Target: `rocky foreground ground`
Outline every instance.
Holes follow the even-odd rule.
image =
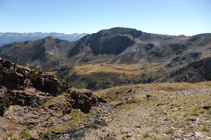
[[[85,140],[98,139],[113,139],[124,140],[128,139],[135,140],[140,139],[167,140],[169,139],[176,140],[174,139],[181,140],[181,139],[188,140],[192,139],[197,140],[202,140],[211,139],[210,127],[211,115],[211,105],[210,98],[211,100],[211,95],[210,82],[206,83],[191,84],[183,83],[176,83],[172,84],[168,83],[160,84],[152,84],[129,86],[109,89],[95,93],[107,99],[111,105],[118,109],[117,113],[110,116],[107,120],[107,125],[97,130],[87,133],[83,139]]]
[[[85,89],[77,89],[73,88],[66,82],[54,76],[31,69],[21,67],[6,60],[0,59],[0,139],[30,139],[32,140],[41,139],[45,140],[50,139],[82,139],[87,140],[100,139],[104,140],[109,139],[117,140],[132,139],[187,139],[185,140],[193,139],[198,140],[211,139],[210,123],[211,119],[211,82],[207,82],[191,84],[185,83],[163,83],[145,84],[117,87],[99,91],[94,93]]]
[[[92,94],[92,92],[88,90],[80,90],[72,88],[68,83],[54,76],[47,74],[31,69],[21,67],[7,60],[0,59],[0,138],[3,139],[52,139],[57,138],[58,134],[61,134],[67,131],[71,130],[79,123],[87,119],[93,106],[97,106],[101,102],[105,102],[104,100]],[[94,111],[92,114],[96,114]],[[81,118],[82,115],[85,118]]]

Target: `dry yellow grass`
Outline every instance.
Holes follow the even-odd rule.
[[[116,87],[98,91],[94,93],[96,95],[100,97],[104,98],[109,101],[112,101],[118,98],[119,97],[126,95],[129,90],[135,91],[137,94],[133,95],[136,97],[142,98],[146,96],[146,94],[150,94],[151,96],[158,97],[169,94],[169,93],[174,92],[179,92],[183,90],[194,90],[203,89],[207,89],[211,88],[211,82],[201,82],[199,83],[161,83],[143,84],[130,85],[124,86]],[[116,94],[117,92],[121,94]]]
[[[203,106],[211,106],[211,98],[210,93],[206,93],[200,92],[200,94],[171,94],[174,92],[180,92],[186,90],[194,90],[207,89],[211,89],[211,82],[202,82],[200,83],[163,83],[141,84],[116,87],[99,91],[94,93],[94,94],[103,98],[109,103],[118,109],[118,113],[112,116],[113,119],[106,129],[105,128],[102,130],[109,130],[116,131],[116,133],[120,133],[117,131],[126,128],[130,132],[134,132],[133,130],[137,130],[140,135],[138,138],[134,136],[133,139],[139,139],[148,138],[150,139],[159,138],[165,134],[165,139],[175,139],[174,134],[179,133],[182,137],[186,134],[191,134],[195,132],[199,132],[205,138],[210,136],[210,126],[206,123],[211,121],[211,109],[209,110],[203,109]],[[132,98],[136,101],[128,103],[124,101],[127,99],[130,99]],[[99,130],[97,135],[101,136],[101,130]],[[116,136],[117,139],[120,138],[121,133]],[[152,95],[149,97],[145,96],[147,95]],[[134,123],[135,127],[131,125]],[[93,135],[90,136],[93,138]]]
[[[134,75],[139,75],[145,73],[146,71],[149,72],[153,72],[159,70],[160,67],[165,65],[167,63],[161,63],[163,64],[157,63],[153,63],[145,65],[136,65],[118,64],[115,65],[111,64],[101,63],[99,64],[88,64],[80,66],[76,66],[74,67],[74,71],[75,71],[79,74],[88,74],[96,72],[114,72],[127,74]]]

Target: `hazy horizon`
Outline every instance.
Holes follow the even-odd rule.
[[[33,33],[47,33],[48,34],[53,33],[64,34],[68,35],[73,34],[88,34],[84,32],[85,33],[76,33],[78,32],[68,34],[60,32],[0,32],[1,33],[19,33],[24,34],[24,33],[28,34]]]

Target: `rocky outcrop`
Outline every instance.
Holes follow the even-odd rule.
[[[80,110],[86,113],[88,113],[91,108],[91,106],[94,106],[92,105],[96,106],[98,101],[98,98],[95,96],[93,96],[91,91],[89,90],[82,90],[76,91],[78,90],[72,90],[71,92],[70,90],[70,95],[73,100],[74,98],[73,104],[72,102],[73,108],[77,108],[82,109]]]
[[[33,69],[29,69],[18,66],[15,64],[7,60],[1,59],[0,57],[0,85],[4,86],[9,89],[11,90],[18,89],[16,90],[21,90],[32,87],[37,89],[43,92],[47,92],[55,96],[65,91],[69,88],[71,88],[71,85],[70,85],[66,82],[57,78],[54,76],[37,71]]]
[[[74,108],[78,108],[87,113],[88,113],[92,105],[97,105],[98,99],[97,97],[93,95],[91,91],[87,90],[83,90],[71,89],[71,85],[64,81],[54,76],[47,74],[31,69],[24,68],[17,65],[7,60],[1,59],[0,62],[0,75],[1,93],[0,91],[1,104],[5,106],[5,107],[9,107],[10,105],[31,106],[37,107],[43,104],[55,96],[62,94],[62,92],[67,92],[71,94],[69,98],[71,104],[65,103],[60,106],[68,106],[70,109],[72,105]],[[71,112],[70,110],[66,112]]]
[[[193,83],[195,82],[210,81],[211,79],[211,74],[210,76],[211,71],[211,67],[210,60],[211,62],[211,57],[206,57],[208,58],[204,58],[193,61],[171,71],[169,75],[169,77],[167,77],[167,80],[169,80],[173,82],[189,82]]]
[[[98,101],[105,101],[100,98],[96,97],[90,90],[82,89],[84,90],[73,89],[70,84],[54,76],[31,69],[27,68],[21,67],[7,60],[0,59],[0,117],[8,123],[6,128],[5,125],[0,126],[0,130],[2,130],[3,134],[9,131],[14,131],[18,133],[25,130],[30,130],[30,135],[35,139],[40,139],[43,135],[40,131],[38,132],[35,128],[39,127],[41,130],[45,130],[57,125],[65,123],[71,119],[71,113],[72,109],[79,109],[85,113],[89,113],[92,107],[98,105]],[[0,134],[0,137],[4,137],[4,136]]]

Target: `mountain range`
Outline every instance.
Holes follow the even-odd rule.
[[[80,39],[72,42],[51,37],[47,37],[33,41],[15,42],[0,47],[0,138],[5,139],[28,139],[32,140],[47,139],[61,139],[65,140],[74,139],[85,139],[87,140],[98,139],[190,139],[199,140],[210,139],[210,135],[211,107],[210,103],[211,97],[211,54],[211,34],[201,34],[193,36],[176,36],[153,34],[147,33],[133,29],[125,28],[114,28],[100,31],[98,33],[87,35]],[[76,89],[75,87],[92,89],[92,91],[85,89]]]
[[[209,62],[211,54],[211,33],[200,34],[192,36],[186,36],[182,35],[178,36],[154,34],[143,32],[135,29],[118,27],[113,29],[102,30],[96,33],[87,35],[76,41],[70,41],[47,37],[33,41],[17,42],[4,45],[0,49],[0,57],[10,60],[15,63],[42,71],[51,72],[71,83],[73,86],[87,88],[94,90],[116,86],[120,85],[141,83],[162,82],[170,81],[173,82],[197,82],[210,80],[209,72],[211,71],[211,67]]]
[[[0,46],[4,46],[2,45],[15,42],[32,41],[50,36],[54,38],[58,38],[63,40],[74,41],[79,39],[88,34],[85,33],[81,33],[81,34],[76,33],[72,34],[56,33],[57,32],[47,33],[38,32],[32,33],[10,33],[12,32],[2,33],[0,31]]]

